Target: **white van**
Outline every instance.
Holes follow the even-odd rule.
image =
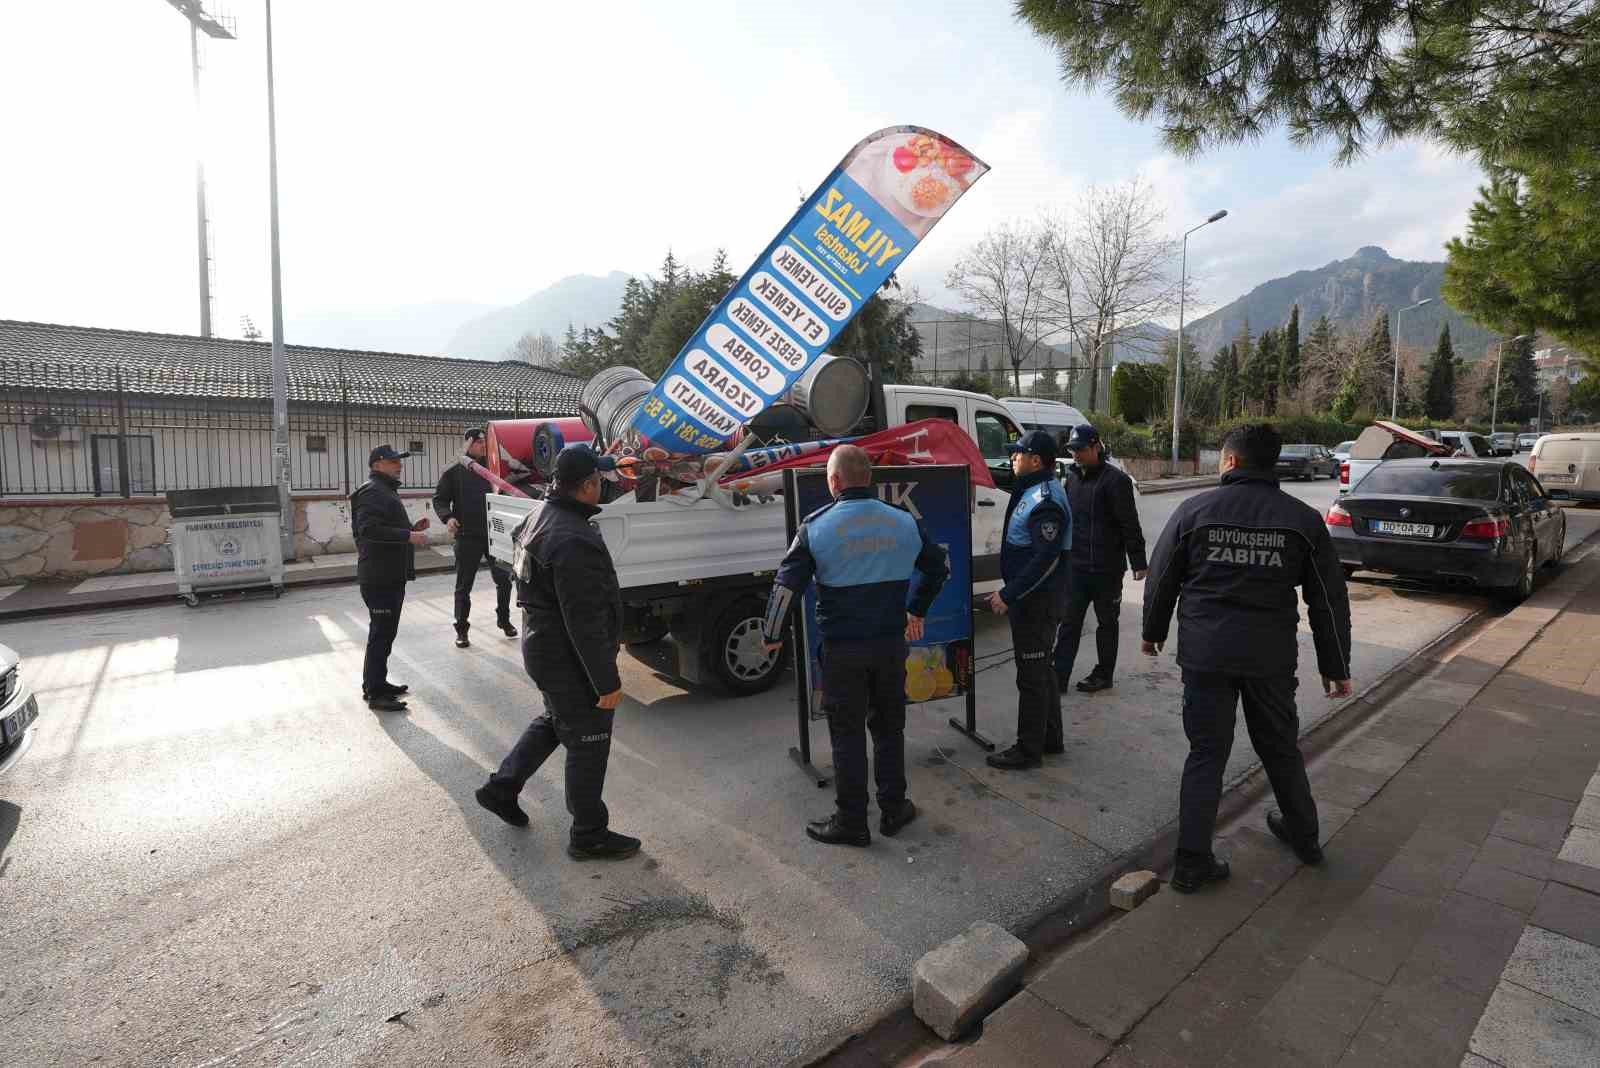
[[[1600,432],[1545,434],[1535,443],[1527,466],[1553,498],[1581,500],[1600,500]]]
[[[1069,433],[1077,425],[1090,422],[1082,412],[1072,406],[1060,401],[1028,398],[1006,397],[999,400],[1025,430],[1043,430],[1058,438],[1062,433]]]

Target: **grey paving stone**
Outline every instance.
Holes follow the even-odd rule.
[[[1491,835],[1484,842],[1477,853],[1477,860],[1539,880],[1545,879],[1549,874],[1552,857],[1550,850]]]
[[[1443,727],[1456,717],[1462,709],[1459,702],[1420,695],[1413,689],[1401,696],[1386,714],[1386,718],[1427,724],[1437,727]]]
[[[1433,924],[1418,942],[1406,965],[1440,976],[1466,990],[1486,995],[1493,988],[1525,925],[1522,915],[1501,905],[1468,895],[1453,892],[1445,898],[1435,916]]]
[[[1570,863],[1559,859],[1551,862],[1549,869],[1549,879],[1594,894],[1600,894],[1600,868]]]
[[[1131,911],[1159,891],[1161,884],[1155,873],[1148,871],[1128,872],[1117,879],[1110,888],[1109,896],[1111,907],[1125,911]]]
[[[1508,796],[1505,808],[1510,811],[1556,823],[1570,826],[1576,808],[1572,802],[1537,792],[1516,789]]]
[[[1178,964],[1170,947],[1113,931],[1055,962],[1028,985],[1029,992],[1060,1011],[1112,1040],[1119,1039],[1175,986],[1182,982],[1189,969]],[[1176,896],[1162,894],[1150,906]],[[1140,909],[1128,918],[1136,917],[1148,910]]]
[[[1569,827],[1566,821],[1545,819],[1513,811],[1505,811],[1492,829],[1492,834],[1555,851],[1559,849]]]
[[[981,922],[925,954],[913,968],[913,1007],[918,1018],[947,1040],[954,1039],[1011,994],[1019,984],[1029,951],[1021,941],[994,923]]]
[[[1450,890],[1470,865],[1476,852],[1472,842],[1426,831],[1420,831],[1406,841],[1375,878],[1375,883],[1415,896],[1439,898]]]
[[[1460,707],[1465,705],[1480,691],[1481,683],[1474,681],[1455,681],[1461,678],[1471,678],[1467,669],[1454,669],[1447,663],[1436,676],[1424,679],[1407,692],[1407,698],[1431,700]]]
[[[1254,1025],[1260,1035],[1272,1036],[1277,1044],[1307,1064],[1326,1065],[1335,1064],[1384,990],[1381,985],[1313,957],[1306,960],[1262,1010]],[[1257,1036],[1248,1036],[1247,1044],[1256,1041]]]
[[[1433,738],[1439,731],[1440,725],[1422,720],[1394,715],[1384,715],[1369,731],[1370,736],[1388,741],[1420,748]]]
[[[1536,925],[1594,945],[1600,945],[1600,896],[1558,883],[1547,883],[1530,921]]]
[[[1524,932],[1501,976],[1502,981],[1513,983],[1600,1018],[1600,948],[1536,926],[1530,926]]]
[[[1571,821],[1574,825],[1600,831],[1600,796],[1592,795],[1586,793],[1572,816]]]
[[[1525,915],[1531,913],[1538,901],[1544,884],[1539,880],[1476,860],[1456,884],[1456,890],[1503,905]]]
[[[1340,746],[1331,753],[1329,759],[1334,763],[1390,778],[1408,763],[1421,744],[1407,745],[1371,735],[1365,735]]]
[[[1600,869],[1600,832],[1587,827],[1575,826],[1570,829],[1557,856],[1559,860],[1571,864]]]
[[[1349,808],[1358,809],[1364,805],[1385,786],[1388,776],[1355,768],[1335,762],[1330,762],[1318,765],[1310,774],[1313,795],[1320,800],[1324,799]]]
[[[1365,1021],[1340,1061],[1341,1068],[1369,1068],[1376,1065],[1450,1065],[1463,1055],[1486,1001],[1486,995],[1468,992],[1442,978],[1408,965],[1400,970]]]
[[[948,1062],[953,1065],[1007,1065],[1019,1068],[1087,1068],[1100,1062],[1111,1049],[1111,1044],[1090,1032],[1024,990],[1000,1007],[984,1021],[982,1034],[976,1043]]]
[[[1414,945],[1431,923],[1437,904],[1437,898],[1415,896],[1374,884],[1352,903],[1332,929],[1313,949],[1314,956],[1381,984],[1387,984],[1410,954]]]
[[[1471,1040],[1469,1051],[1507,1068],[1590,1068],[1600,1062],[1600,1019],[1513,984],[1502,983],[1497,986]]]

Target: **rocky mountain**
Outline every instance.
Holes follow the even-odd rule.
[[[451,356],[481,359],[502,359],[510,347],[525,333],[547,333],[559,343],[569,324],[580,330],[585,326],[598,327],[617,314],[629,275],[614,271],[604,277],[585,275],[568,276],[518,304],[489,311],[461,324],[448,339],[447,348]]]
[[[1470,361],[1479,358],[1498,336],[1444,303],[1440,294],[1444,263],[1397,260],[1377,246],[1361,247],[1353,257],[1265,282],[1230,303],[1185,325],[1189,337],[1207,363],[1222,344],[1236,336],[1247,318],[1253,335],[1286,323],[1292,306],[1298,303],[1301,311],[1301,335],[1303,339],[1319,315],[1326,314],[1342,334],[1364,335],[1379,307],[1388,309],[1393,331],[1395,311],[1431,297],[1434,303],[1405,312],[1401,345],[1430,351],[1444,322],[1449,322],[1455,351]]]

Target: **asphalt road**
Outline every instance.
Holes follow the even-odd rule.
[[[310,588],[276,601],[143,609],[20,623],[0,633],[20,653],[43,710],[33,751],[0,785],[0,1063],[35,1066],[91,1063],[202,1065],[363,1064],[718,1065],[779,1063],[817,1053],[830,1035],[864,1025],[905,999],[916,957],[979,918],[1015,924],[1172,820],[1184,748],[1173,659],[1137,655],[1138,584],[1128,580],[1117,688],[1067,702],[1069,753],[1024,776],[986,769],[976,748],[944,725],[956,701],[914,706],[907,731],[911,789],[924,818],[866,850],[826,849],[804,838],[802,824],[832,803],[786,759],[796,728],[790,687],[744,701],[688,690],[654,668],[663,646],[622,660],[627,700],[619,713],[608,794],[615,827],[645,838],[644,856],[614,865],[576,864],[566,857],[560,766],[547,766],[523,794],[534,825],[518,832],[478,810],[471,795],[539,706],[513,644],[480,627],[468,652],[451,645],[449,577],[415,583],[404,617],[392,676],[414,685],[409,715],[375,716],[357,698],[365,615],[354,588]],[[1371,681],[1484,604],[1468,595],[1355,583],[1357,682]],[[1009,658],[979,677],[980,725],[1004,744],[1015,721]],[[1327,715],[1303,632],[1303,721]],[[1182,493],[1140,501],[1151,541]],[[979,655],[1009,646],[1004,621],[982,619]],[[1573,541],[1600,527],[1600,512],[1570,512]],[[1333,497],[1332,482],[1289,488],[1320,507]],[[492,585],[482,580],[478,621],[491,619]],[[1245,772],[1251,756],[1241,737],[1231,770]]]

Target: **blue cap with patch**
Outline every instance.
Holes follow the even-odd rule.
[[[1030,453],[1040,456],[1048,465],[1056,459],[1056,442],[1050,434],[1041,430],[1032,430],[1025,433],[1015,441],[1006,446],[1007,453]]]

